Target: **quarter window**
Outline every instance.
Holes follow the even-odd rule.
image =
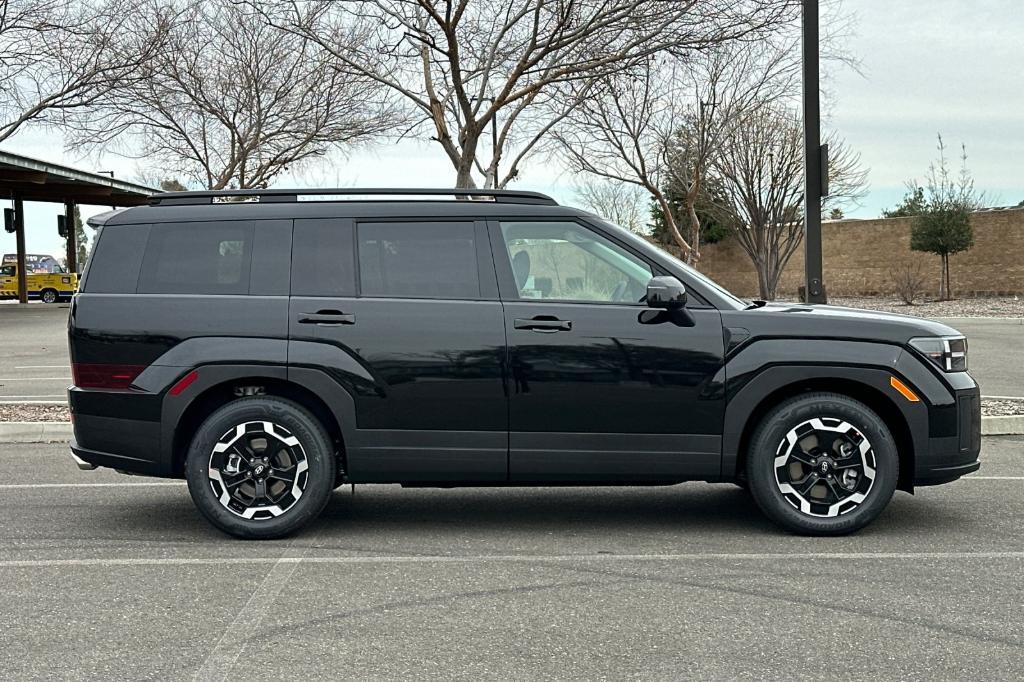
[[[574,222],[501,222],[501,231],[508,253],[516,288],[520,299],[596,302],[639,303],[644,296],[653,271],[648,264],[612,242]]]
[[[480,287],[475,240],[475,227],[473,222],[403,222],[399,223],[363,223],[358,226],[358,257],[361,294],[365,296],[450,299],[475,299],[480,297]]]

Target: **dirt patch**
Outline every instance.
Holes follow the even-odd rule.
[[[833,305],[905,314],[920,317],[981,317],[1024,318],[1024,297],[1002,297],[966,298],[947,301],[925,301],[912,306],[907,305],[897,298],[875,297],[830,297],[829,303]]]
[[[70,422],[70,415],[66,405],[15,404],[0,404],[0,422]]]

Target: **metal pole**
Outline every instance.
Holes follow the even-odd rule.
[[[24,207],[23,200],[18,196],[14,196],[13,201],[15,214],[14,221],[16,238],[17,264],[18,298],[20,303],[27,303],[27,272],[26,274]]]
[[[820,133],[819,34],[819,15],[818,0],[803,0],[803,102],[805,157],[805,204],[804,209],[805,231],[805,271],[806,303],[827,303],[827,296],[823,277],[821,212],[822,178]]]
[[[68,273],[77,273],[77,237],[75,215],[75,202],[70,200],[65,202],[65,223],[67,232],[66,245],[66,263]]]
[[[492,152],[495,156],[494,161],[494,172],[495,176],[494,185],[495,190],[499,188],[500,175],[498,161],[498,137],[496,119],[496,113],[492,118]],[[493,98],[491,98],[492,104],[493,102]]]

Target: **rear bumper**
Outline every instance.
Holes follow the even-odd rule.
[[[918,456],[915,469],[915,486],[937,485],[955,480],[980,468],[981,430],[981,403],[979,387],[975,387],[955,391],[955,409],[947,411],[942,418],[948,421],[945,431],[948,435],[929,437],[928,452]]]
[[[80,468],[106,467],[132,473],[154,476],[172,476],[169,459],[163,454],[159,416],[159,397],[140,394],[89,391],[73,388],[69,392],[69,407],[73,416],[74,439],[71,444],[72,453]],[[152,409],[155,401],[158,409]]]

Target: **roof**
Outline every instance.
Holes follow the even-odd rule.
[[[19,197],[26,201],[63,202],[69,201],[96,205],[133,206],[147,204],[151,195],[158,194],[160,190],[142,185],[115,179],[109,176],[81,170],[0,150],[0,197]]]

